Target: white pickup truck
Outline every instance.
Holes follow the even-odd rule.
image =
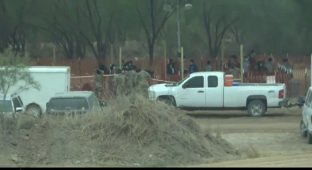
[[[203,109],[244,109],[248,110],[248,114],[252,116],[260,116],[264,115],[268,108],[282,107],[282,106],[287,104],[285,84],[244,83],[234,86],[224,86],[225,78],[225,72],[197,72],[190,75],[177,83],[167,84],[159,84],[153,85],[148,88],[149,99],[153,101],[164,101],[175,106],[180,108]]]

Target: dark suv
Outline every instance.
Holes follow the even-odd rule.
[[[98,110],[104,105],[103,102],[100,102],[94,93],[90,91],[71,91],[73,92],[59,93],[52,97],[46,105],[47,110],[46,111],[47,114],[59,114],[63,115],[72,114],[78,114],[85,113],[89,111]]]

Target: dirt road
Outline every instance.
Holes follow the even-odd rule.
[[[301,118],[301,109],[297,108],[292,108],[290,109],[269,109],[267,116],[256,118],[252,117],[248,117],[244,111],[232,111],[228,112],[220,111],[199,111],[189,112],[196,122],[198,122],[204,131],[209,132],[213,132],[220,135],[234,146],[235,148],[243,153],[243,160],[222,162],[209,164],[197,165],[192,166],[207,167],[290,167],[301,167],[312,166],[312,145],[307,144],[307,140],[302,138],[299,133],[299,122]]]

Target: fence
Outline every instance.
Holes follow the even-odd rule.
[[[63,59],[54,61],[51,59],[38,59],[34,61],[35,65],[43,65],[70,66],[72,75],[71,82],[71,90],[88,90],[86,89],[94,90],[95,88],[94,75],[98,65],[96,60],[92,58],[85,58],[87,59],[75,60]],[[309,67],[310,62],[308,57],[298,57],[291,61],[294,65],[293,77],[291,80],[287,75],[283,74],[275,73],[277,83],[285,83],[287,88],[287,94],[291,97],[301,95],[305,95],[307,90],[310,85],[310,70],[304,69]],[[149,67],[148,60],[140,59],[134,62],[138,67],[144,69],[148,68],[150,70],[154,71],[154,76],[150,83],[152,84],[169,81],[176,82],[181,79],[179,74],[171,76],[172,77],[166,75],[166,61],[162,58],[155,58],[158,60],[155,60],[153,66]],[[113,96],[112,75],[105,75],[103,82],[103,86],[105,90],[104,98],[109,98]],[[249,74],[244,78],[244,82],[257,83],[266,83],[266,75],[253,74]],[[206,60],[202,59],[198,60],[200,70],[204,70],[205,65],[203,64]],[[213,63],[215,69],[218,64]],[[179,68],[179,62],[175,62],[177,63],[177,68]],[[299,87],[294,88],[294,83]]]
[[[293,97],[304,96],[306,92],[310,85],[310,81],[309,76],[306,71],[295,71],[292,78],[285,74],[281,74],[277,73],[275,75],[277,83],[286,83],[287,97]],[[72,76],[71,81],[71,90],[88,90],[95,91],[95,76]],[[113,77],[116,75],[104,75],[102,85],[103,89],[102,98],[106,100],[115,97],[115,87],[113,83]],[[266,75],[255,75],[249,74],[245,79],[247,83],[266,83]],[[179,75],[175,75],[171,80],[163,80],[155,78],[150,79],[149,83],[152,85],[153,84],[163,83],[176,82],[181,79]]]

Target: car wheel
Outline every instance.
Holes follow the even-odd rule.
[[[36,105],[31,105],[27,107],[26,112],[27,113],[32,115],[36,117],[40,117],[42,112],[41,111],[40,107]]]
[[[266,106],[264,102],[260,100],[254,100],[250,102],[249,103],[247,107],[248,109],[248,114],[254,117],[256,117],[263,116],[266,110]]]
[[[307,137],[308,135],[308,144],[312,144],[312,133],[310,132],[309,131]]]
[[[302,119],[300,122],[300,133],[302,137],[307,137],[307,129]]]

